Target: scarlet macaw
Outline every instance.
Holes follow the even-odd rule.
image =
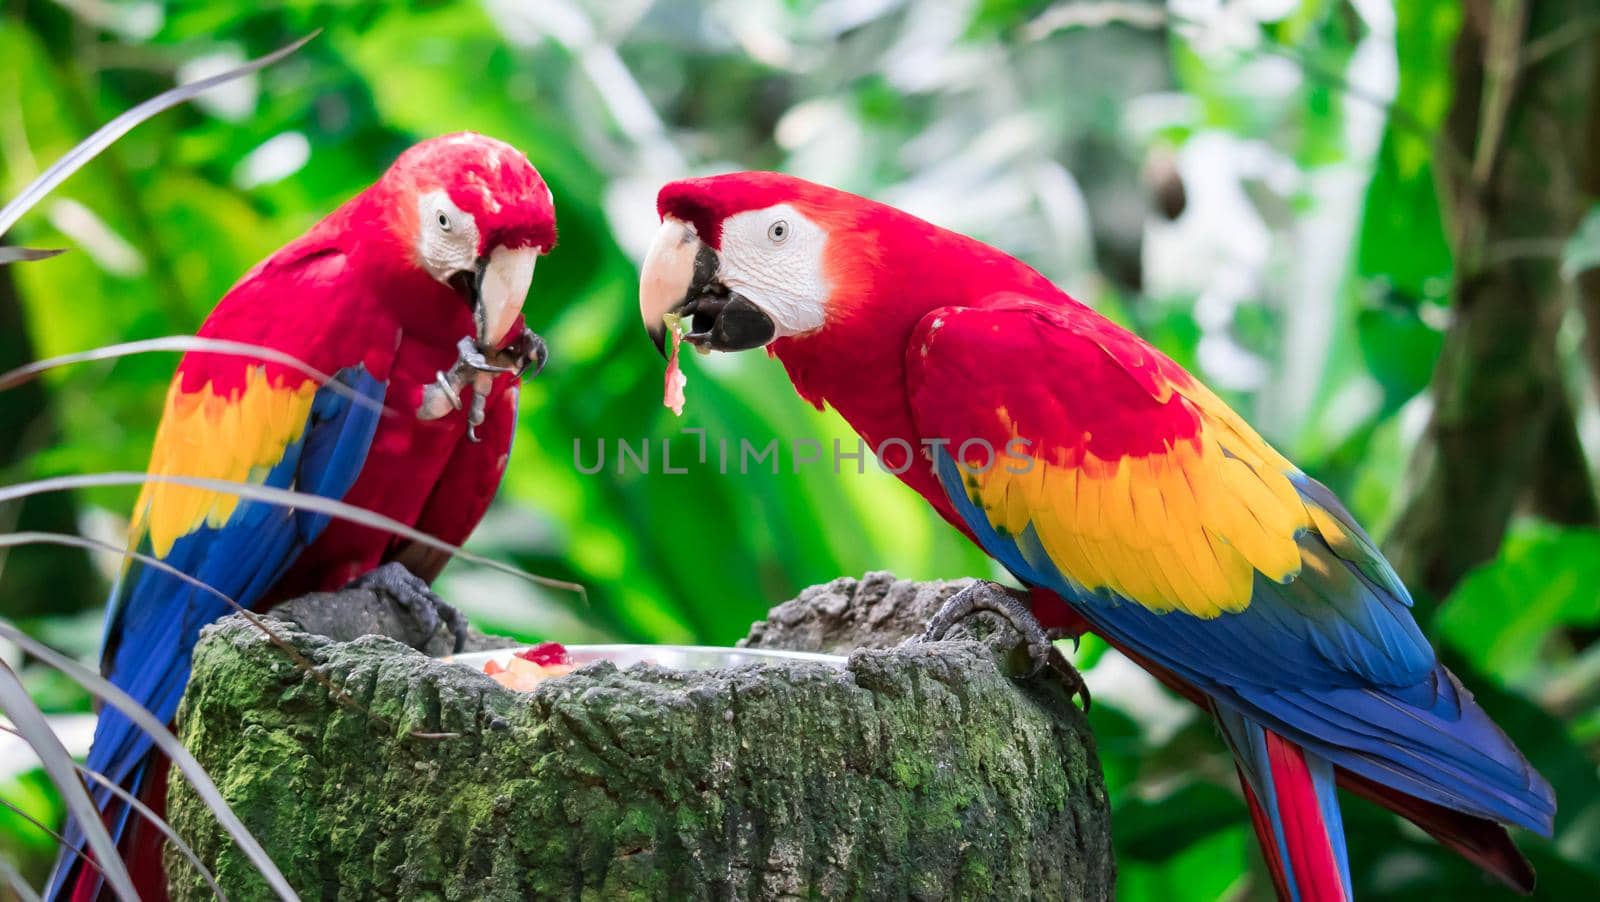
[[[707,350],[766,348],[783,363],[799,394],[820,409],[831,404],[879,454],[884,464],[1030,589],[1035,612],[1050,619],[1065,610],[1213,714],[1233,751],[1262,848],[1281,895],[1300,900],[1349,899],[1351,885],[1335,783],[1395,810],[1516,888],[1530,889],[1534,875],[1501,824],[1551,834],[1555,804],[1551,788],[1442,664],[1412,618],[1410,595],[1377,547],[1329,490],[1297,469],[1200,382],[1147,343],[1071,298],[1034,270],[1000,251],[882,204],[785,175],[739,173],[670,183],[658,195],[661,226],[642,271],[641,311],[651,338],[665,354],[663,316],[680,315],[692,324],[685,339]],[[956,607],[1005,607],[981,597],[994,588],[972,590]]]
[[[198,332],[199,337],[260,344],[333,376],[342,392],[289,365],[192,350],[178,364],[152,451],[149,473],[247,482],[331,497],[387,516],[452,544],[463,542],[482,517],[503,475],[514,430],[520,374],[544,364],[544,344],[521,323],[521,313],[537,259],[555,244],[554,198],[524,154],[498,140],[463,132],[425,141],[404,152],[381,179],[251,270],[224,296]],[[460,642],[459,615],[426,590],[447,556],[377,530],[313,513],[178,484],[147,482],[132,514],[130,546],[212,586],[245,607],[258,609],[308,591],[335,589],[359,577],[427,613],[453,618]],[[109,602],[102,653],[102,672],[162,720],[172,719],[187,681],[198,630],[230,610],[224,601],[162,570],[134,562],[124,570]],[[87,764],[160,809],[164,800],[166,760],[127,718],[108,706],[99,717]],[[96,785],[94,795],[145,898],[165,898],[158,832],[144,827],[114,795]],[[49,897],[93,898],[100,880],[70,852],[64,852],[50,883]],[[69,824],[69,837],[82,847],[81,832]]]

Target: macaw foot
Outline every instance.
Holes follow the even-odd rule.
[[[1002,618],[1023,638],[1034,666],[1029,676],[1035,676],[1048,666],[1063,680],[1071,694],[1080,698],[1086,712],[1091,706],[1090,693],[1082,677],[1054,644],[1052,633],[1044,629],[1029,609],[1025,594],[993,582],[980,580],[951,596],[936,613],[919,640],[925,642],[940,641],[960,622],[980,612],[989,612]]]
[[[475,428],[483,422],[488,394],[495,376],[504,373],[520,372],[516,368],[492,363],[488,360],[471,337],[463,337],[458,343],[458,360],[448,373],[439,371],[433,384],[426,387],[416,415],[422,420],[434,420],[463,409],[462,391],[470,386],[473,390],[471,407],[467,414],[469,440],[478,441]]]
[[[420,627],[424,637],[432,636],[443,623],[453,635],[453,653],[461,652],[467,637],[467,620],[459,610],[441,599],[428,585],[399,562],[393,561],[382,565],[348,584],[346,588],[368,590],[384,594],[411,616]]]

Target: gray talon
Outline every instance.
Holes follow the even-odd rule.
[[[438,371],[436,375],[436,383],[454,410],[461,410],[462,404],[457,386],[451,384],[449,377],[442,371]]]
[[[347,588],[367,589],[387,595],[393,602],[408,612],[420,627],[424,643],[437,632],[441,625],[447,627],[453,635],[453,653],[458,653],[463,649],[467,635],[467,620],[459,610],[441,599],[428,585],[399,562],[389,562],[352,581]]]
[[[439,371],[433,384],[424,389],[423,400],[417,411],[417,417],[426,420],[438,419],[453,411],[463,410],[462,391],[469,386],[475,390],[469,417],[469,438],[477,442],[475,427],[483,422],[485,404],[495,376],[504,373],[521,373],[519,366],[505,366],[490,362],[471,337],[464,337],[457,342],[458,362],[447,372]],[[505,356],[503,352],[498,352],[495,359],[499,360]]]
[[[457,344],[459,358],[458,363],[451,375],[461,374],[466,377],[468,373],[506,373],[513,372],[512,368],[491,364],[471,337],[463,337]]]
[[[496,360],[504,362],[521,377],[527,378],[538,375],[549,356],[545,341],[530,329],[524,327],[522,334],[512,343],[496,354]]]
[[[1036,676],[1048,667],[1056,672],[1066,684],[1070,692],[1082,699],[1084,711],[1088,711],[1091,703],[1090,693],[1081,676],[1053,643],[1050,635],[1039,623],[1019,593],[993,582],[978,581],[950,597],[934,616],[918,641],[929,642],[942,640],[956,624],[983,610],[999,616],[1011,625],[1023,639],[1034,667],[1028,677]]]

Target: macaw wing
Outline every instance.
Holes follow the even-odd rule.
[[[1196,685],[1218,702],[1246,714],[1351,770],[1447,806],[1546,828],[1553,805],[1541,780],[1441,665],[1410,614],[1411,598],[1375,546],[1328,490],[1295,469],[1213,394],[1143,341],[1081,307],[1003,294],[974,307],[937,310],[918,324],[906,352],[911,409],[922,440],[948,440],[935,455],[935,469],[955,511],[988,551],[1023,581],[1056,591],[1105,636]]]
[[[238,359],[235,388],[215,392],[209,380],[196,391],[185,391],[182,373],[174,380],[152,452],[150,473],[224,479],[341,498],[360,472],[378,421],[386,386],[358,365],[333,375],[344,391]],[[248,608],[254,604],[328,522],[328,517],[224,493],[153,481],[142,490],[130,529],[130,545],[201,581]],[[231,611],[225,601],[161,569],[132,562],[122,573],[109,604],[101,670],[160,719],[171,720],[188,678],[192,648],[200,627]],[[143,761],[150,740],[109,707],[101,714],[89,764],[120,783]]]
[[[949,439],[953,460],[966,457],[955,501],[983,512],[973,530],[1005,537],[1003,562],[1047,585],[1060,579],[1092,610],[1149,623],[1173,623],[1171,641],[1205,652],[1228,640],[1236,653],[1216,662],[1216,677],[1234,682],[1313,687],[1414,684],[1431,669],[1434,655],[1409,614],[1410,599],[1366,537],[1324,490],[1320,491],[1208,392],[1142,341],[1085,311],[1015,297],[977,308],[939,310],[925,320],[908,354],[912,405],[922,436]]]

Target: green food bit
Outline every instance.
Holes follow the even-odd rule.
[[[689,327],[684,324],[684,317],[670,312],[663,314],[662,318],[663,322],[667,329],[680,339],[689,332]]]

